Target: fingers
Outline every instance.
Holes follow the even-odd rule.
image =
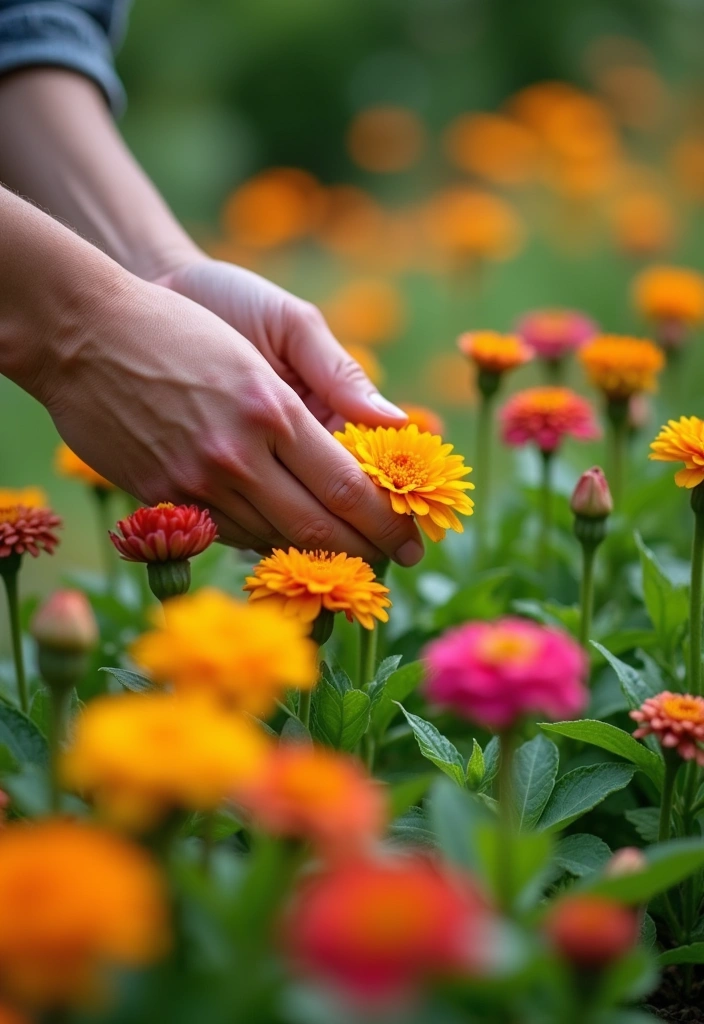
[[[275,547],[289,547],[290,540],[281,532],[245,498],[228,490],[219,489],[213,492],[213,501],[210,507],[211,514],[218,527],[218,538],[224,543],[232,546],[252,548],[256,550],[270,550]]]

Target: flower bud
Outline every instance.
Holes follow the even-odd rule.
[[[548,936],[556,950],[576,967],[591,970],[605,968],[625,955],[636,943],[639,931],[639,915],[633,909],[599,896],[582,895],[567,897],[556,903],[544,926]]]
[[[609,877],[618,877],[642,871],[647,866],[647,861],[643,851],[635,847],[624,847],[615,852],[605,866],[605,874]]]
[[[52,595],[38,608],[31,621],[30,632],[40,646],[72,653],[88,653],[97,645],[99,636],[97,623],[89,601],[82,592],[74,590],[59,590]]]
[[[583,473],[578,482],[573,493],[570,504],[575,515],[592,519],[601,519],[610,515],[613,510],[613,502],[607,480],[601,468],[593,467]]]

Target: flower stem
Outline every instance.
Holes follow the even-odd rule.
[[[15,571],[9,571],[9,564],[2,574],[7,597],[12,649],[16,675],[17,688],[20,707],[25,714],[29,714],[29,704],[23,654],[18,591],[19,565],[19,560]]]
[[[298,718],[306,728],[309,728],[310,722],[311,705],[312,699],[312,689],[299,690]]]
[[[591,627],[594,599],[594,569],[596,553],[596,547],[584,544],[582,548],[582,577],[580,591],[581,615],[579,637],[582,646],[587,649]]]
[[[549,539],[552,526],[552,452],[542,450],[541,455],[542,468],[540,496],[540,512],[541,516],[539,545],[538,549],[540,562],[539,566],[544,569],[549,561]]]
[[[607,417],[611,425],[611,471],[609,477],[615,510],[620,511],[624,491],[627,449],[628,441],[628,399],[610,399],[607,404]]]
[[[512,799],[512,760],[516,737],[510,729],[500,735],[498,810],[499,819],[497,861],[497,876],[500,889],[499,900],[503,911],[510,915],[513,909],[514,891],[513,837],[514,827]]]
[[[115,551],[109,537],[109,532],[113,525],[110,513],[110,492],[102,487],[92,487],[97,515],[98,528],[104,568],[108,592],[114,593],[116,588],[118,565]]]
[[[659,843],[666,841],[670,838],[672,823],[672,816],[675,782],[677,774],[682,763],[681,758],[677,755],[667,750],[665,758],[665,774],[661,799],[661,803],[658,836]]]
[[[695,516],[695,526],[692,553],[691,570],[690,605],[690,638],[689,661],[689,690],[692,695],[701,695],[701,664],[702,634],[702,589],[704,562],[704,514],[697,512]]]
[[[480,390],[476,429],[476,456],[474,482],[479,482],[480,492],[480,499],[475,506],[475,523],[478,548],[481,553],[487,546],[486,528],[487,518],[490,513],[490,465],[493,422],[493,400],[495,392],[485,388]]]
[[[55,687],[50,687],[50,705],[51,713],[49,739],[50,761],[50,805],[52,812],[57,813],[61,808],[60,762],[62,746],[65,734],[65,725],[72,689],[71,687]]]
[[[368,630],[358,623],[358,663],[357,688],[365,689],[374,678],[376,667],[377,646],[378,638],[378,627]]]

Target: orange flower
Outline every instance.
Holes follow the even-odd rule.
[[[578,356],[591,383],[605,393],[609,400],[623,400],[640,391],[656,391],[657,373],[662,370],[665,362],[662,351],[651,341],[616,335],[602,335],[587,343],[580,351]]]
[[[662,344],[678,344],[687,328],[704,321],[704,277],[696,271],[682,268],[661,266],[650,268],[640,274],[634,283],[633,294],[636,307],[642,315],[656,325]]]
[[[656,696],[646,699],[639,709],[630,712],[630,716],[639,724],[639,728],[634,732],[634,736],[639,739],[654,735],[665,750],[675,750],[685,760],[694,760],[700,766],[704,766],[704,698],[687,694],[675,694],[669,691],[664,691]]]
[[[694,488],[704,481],[704,421],[696,417],[682,417],[678,420],[669,420],[652,443],[649,458],[655,461],[684,462],[686,467],[675,474],[675,481],[680,487]]]
[[[489,113],[462,114],[449,125],[444,134],[444,147],[449,160],[460,169],[476,175],[498,185],[513,186],[522,184],[534,177],[537,170],[537,141],[532,132],[517,122],[501,114]]]
[[[590,969],[603,968],[624,956],[637,942],[640,925],[638,913],[632,908],[623,906],[603,897],[585,894],[568,896],[558,901],[550,912],[546,922],[546,931],[556,949],[567,959],[579,967]]]
[[[420,158],[425,142],[425,129],[418,115],[412,110],[395,106],[380,106],[368,108],[359,112],[352,121],[346,134],[346,145],[352,159],[365,170],[378,173],[394,173],[408,169]]]
[[[408,425],[412,424],[416,425],[420,433],[428,433],[441,435],[445,432],[445,427],[443,421],[437,413],[427,407],[413,404],[402,404],[401,407],[408,417]]]
[[[250,602],[265,599],[270,606],[280,608],[285,616],[298,619],[305,624],[313,623],[323,609],[333,612],[343,611],[349,621],[358,620],[366,629],[374,629],[376,619],[383,622],[389,621],[386,609],[391,606],[388,588],[376,581],[374,572],[361,558],[318,551],[302,552],[292,547],[286,552],[276,549],[272,555],[264,558],[254,568],[254,575],[247,577],[244,589],[250,593]]]
[[[389,491],[392,508],[399,514],[415,515],[419,526],[431,540],[442,540],[448,528],[461,533],[465,529],[456,514],[472,515],[474,502],[463,492],[474,488],[474,483],[462,480],[471,470],[460,455],[452,455],[453,446],[442,442],[441,437],[420,432],[414,424],[401,428],[384,428],[368,429],[347,423],[344,432],[336,432],[335,436],[356,459],[378,486]]]
[[[104,490],[114,490],[114,485],[77,456],[66,444],[62,442],[56,450],[55,461],[55,468],[60,475],[76,479],[90,486]]]
[[[234,788],[233,794],[237,804],[248,811],[257,827],[278,836],[312,839],[327,853],[349,854],[380,835],[386,818],[385,800],[380,786],[367,776],[355,760],[327,749],[301,744],[280,744],[272,748],[268,757],[257,774]]]
[[[509,335],[491,331],[466,332],[458,340],[458,348],[466,356],[482,371],[494,374],[500,374],[516,368],[531,360],[534,354],[532,349],[517,335]]]
[[[650,188],[643,187],[631,191],[620,198],[612,210],[612,225],[617,245],[627,253],[640,257],[655,256],[672,247],[676,233],[676,224],[673,210],[669,202],[660,192]]]
[[[272,248],[302,237],[314,227],[320,216],[323,200],[321,187],[314,177],[306,171],[293,168],[269,168],[248,180],[237,189],[226,204],[223,215],[227,230],[241,245],[264,249]]]
[[[501,260],[511,258],[519,248],[522,238],[522,225],[513,207],[500,197],[465,186],[452,186],[431,198],[426,208],[424,217],[425,229],[430,242],[439,250],[448,254],[456,260],[469,261],[480,259]]]
[[[403,298],[399,291],[391,282],[376,278],[359,278],[348,283],[321,306],[331,330],[344,344],[366,345],[386,342],[396,337],[402,329],[405,316]]]
[[[200,509],[194,505],[175,505],[169,502],[163,502],[155,506],[141,507],[115,525],[119,533],[109,533],[110,539],[121,557],[128,561],[149,563],[177,561],[185,561],[203,552],[214,542],[217,536],[217,528],[208,511]]]
[[[680,186],[687,198],[699,203],[704,202],[704,136],[697,134],[684,136],[675,146],[670,156],[672,168]]]

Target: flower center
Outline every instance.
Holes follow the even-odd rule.
[[[9,524],[15,524],[18,520],[20,516],[20,509],[17,505],[12,507],[4,508],[0,508],[0,524],[8,523]]]
[[[483,661],[495,665],[509,665],[518,666],[527,663],[536,653],[538,649],[538,644],[534,638],[504,630],[495,630],[488,633],[480,643],[480,654]]]
[[[428,476],[427,467],[418,456],[411,452],[388,452],[380,456],[378,463],[379,468],[389,479],[397,490],[410,489],[421,486],[427,483]]]
[[[170,510],[175,508],[174,504],[170,502],[161,502],[154,506],[158,509],[168,509]]]
[[[662,707],[664,712],[670,717],[679,721],[690,721],[698,723],[704,723],[704,702],[701,698],[686,696],[673,696],[663,700]]]

